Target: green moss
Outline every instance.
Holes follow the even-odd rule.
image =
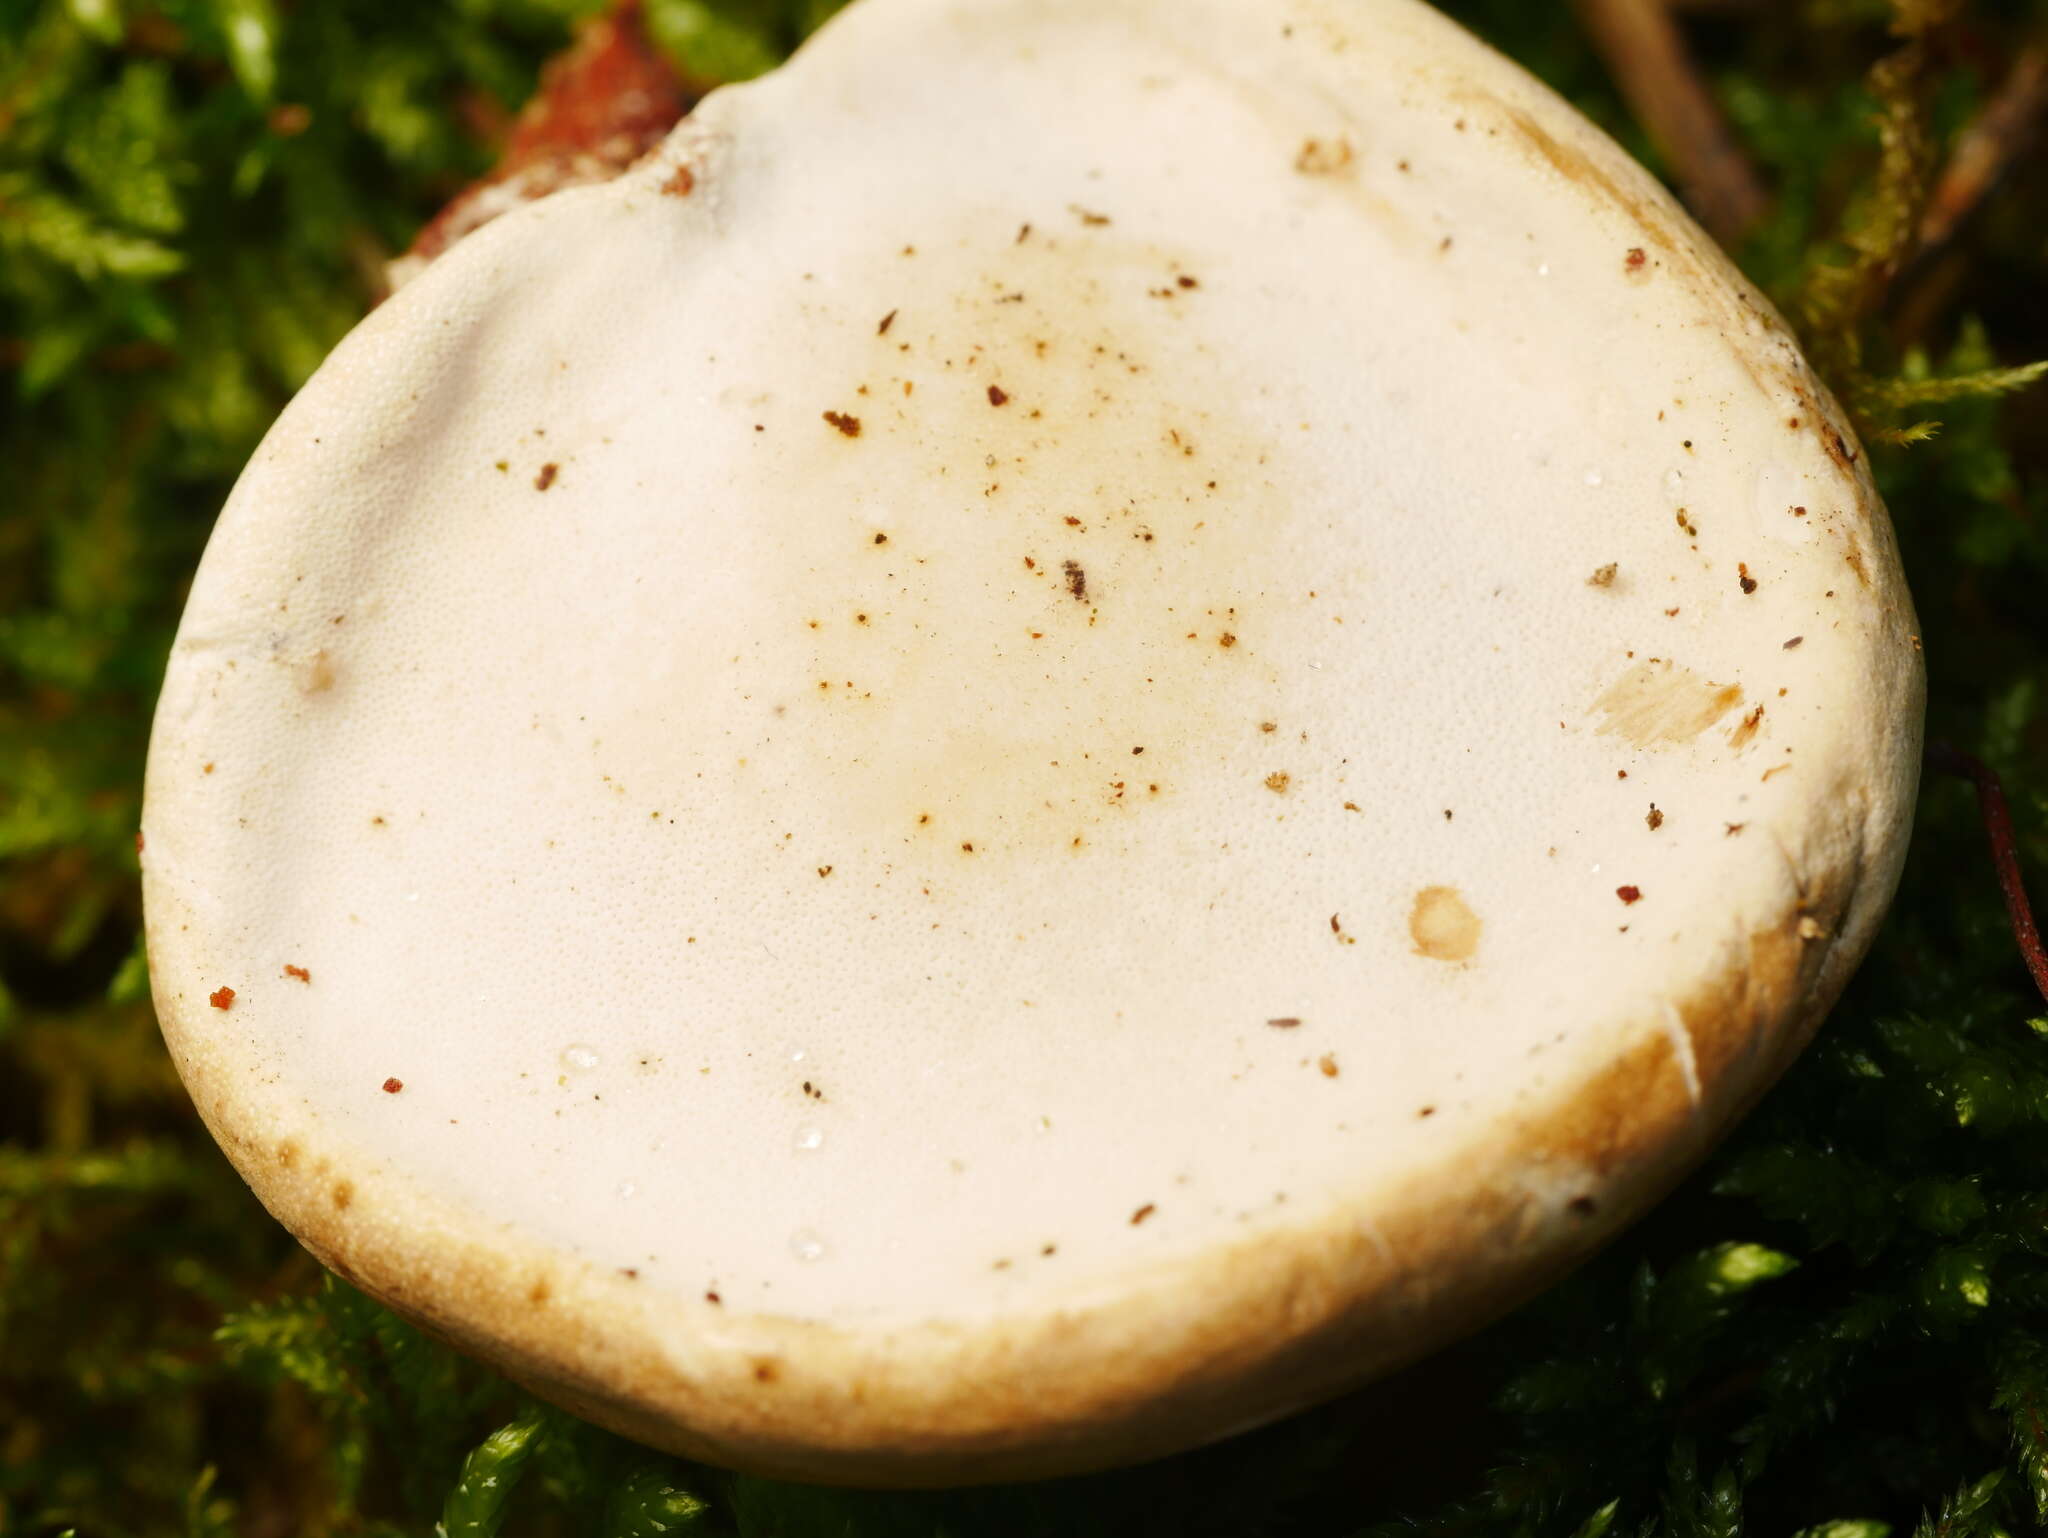
[[[593,1534],[1354,1533],[1578,1535],[1984,1538],[2048,1525],[2048,1023],[2018,964],[1967,785],[1929,781],[1902,893],[1876,951],[1814,1049],[1702,1173],[1595,1263],[1498,1326],[1373,1390],[1249,1436],[1136,1471],[999,1491],[887,1496],[786,1485],[677,1464],[532,1403],[317,1270],[256,1207],[197,1125],[156,1042],[139,951],[133,832],[149,712],[187,577],[229,482],[278,408],[367,304],[376,266],[492,155],[491,138],[585,1],[0,0],[0,942],[0,1534],[194,1534]],[[1814,0],[1706,11],[1687,22],[1709,78],[1775,198],[1742,254],[1868,430],[1914,584],[1931,678],[1931,731],[1983,756],[2007,777],[2027,868],[2048,889],[2048,623],[2048,411],[2031,360],[2048,354],[2048,177],[2022,169],[1944,252],[1908,254],[1923,179],[2048,15],[2025,0],[1955,6]],[[816,0],[649,0],[655,32],[703,68],[744,75],[775,59],[831,7]],[[1640,153],[1650,153],[1563,4],[1462,0],[1451,9],[1544,75]]]

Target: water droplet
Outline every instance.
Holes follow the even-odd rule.
[[[637,1193],[638,1187],[635,1181],[629,1179],[620,1182],[616,1189],[615,1194],[621,1198],[630,1198]]]
[[[1674,502],[1680,500],[1684,493],[1685,477],[1682,471],[1673,468],[1666,471],[1661,482],[1665,495]]]
[[[1585,472],[1584,481],[1588,487],[1600,487],[1604,481],[1604,474],[1599,469],[1590,469]]]
[[[824,1139],[823,1131],[814,1125],[804,1125],[797,1128],[792,1145],[799,1151],[814,1151],[822,1146]]]
[[[791,1050],[789,1054],[789,1061],[793,1063],[800,1063],[806,1060],[808,1055],[806,1049],[800,1047]]]
[[[592,1047],[582,1044],[573,1044],[563,1049],[560,1055],[560,1061],[565,1068],[575,1071],[586,1071],[596,1068],[601,1060],[598,1052]]]
[[[404,901],[411,903],[415,903],[419,901],[420,895],[417,891],[405,894]]]
[[[801,1262],[814,1262],[824,1257],[828,1248],[822,1237],[812,1229],[800,1229],[792,1235],[789,1242],[791,1253]]]
[[[1544,263],[1539,263],[1536,270],[1539,277],[1548,278],[1551,274],[1551,266],[1546,262]]]

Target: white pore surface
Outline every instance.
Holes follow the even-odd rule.
[[[223,1064],[272,1123],[358,1150],[488,1222],[694,1300],[843,1322],[989,1315],[1102,1292],[1131,1268],[1182,1258],[1407,1180],[1660,1031],[1691,1057],[1671,1004],[1795,902],[1817,807],[1853,785],[1879,827],[1898,813],[1867,769],[1899,741],[1877,607],[1849,560],[1886,561],[1801,407],[1752,372],[1789,348],[1719,282],[1679,272],[1629,217],[1513,141],[1496,91],[1568,115],[1435,16],[1401,0],[1340,6],[1223,0],[862,0],[778,76],[712,97],[654,164],[504,218],[430,270],[345,342],[268,438],[223,518],[192,595],[158,720],[147,831],[159,991],[188,1055]]]

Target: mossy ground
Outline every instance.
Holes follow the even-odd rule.
[[[1886,1526],[1962,1538],[2048,1526],[2048,1020],[2020,965],[1968,786],[1930,778],[1903,891],[1875,952],[1810,1054],[1698,1177],[1590,1267],[1502,1324],[1369,1392],[1218,1447],[1113,1476],[982,1492],[890,1497],[781,1485],[673,1463],[542,1409],[320,1274],[240,1187],[190,1112],[156,1038],[140,956],[133,834],[149,711],[187,578],[230,481],[277,409],[368,302],[380,262],[473,173],[585,0],[0,0],[0,1152],[0,1534],[404,1534],[648,1534],[1347,1533],[1407,1522],[1429,1534],[1875,1537]],[[1953,240],[1914,250],[1917,189],[2029,49],[2048,47],[2048,6],[2023,0],[1887,5],[1881,0],[1724,0],[1685,11],[1702,69],[1771,193],[1771,212],[1738,253],[1862,413],[1920,607],[1931,684],[1930,731],[1994,764],[2012,790],[2022,858],[2048,896],[2048,400],[1998,375],[1961,394],[1937,381],[2048,355],[2048,161],[2023,156]],[[1550,0],[1460,0],[1450,8],[1656,163],[1567,5]],[[828,0],[651,0],[656,35],[714,76],[764,68],[830,7]]]

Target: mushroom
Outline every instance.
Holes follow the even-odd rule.
[[[1411,1359],[1522,1299],[1652,1203],[1788,1064],[1863,954],[1898,874],[1915,780],[1922,678],[1893,537],[1848,425],[1769,308],[1648,175],[1549,91],[1413,0],[857,0],[778,74],[713,95],[635,170],[507,213],[429,268],[340,345],[247,467],[203,560],[166,678],[148,770],[146,880],[151,962],[163,1028],[200,1113],[269,1209],[340,1275],[575,1411],[653,1445],[786,1476],[892,1485],[1011,1478],[1147,1458],[1269,1419]]]

